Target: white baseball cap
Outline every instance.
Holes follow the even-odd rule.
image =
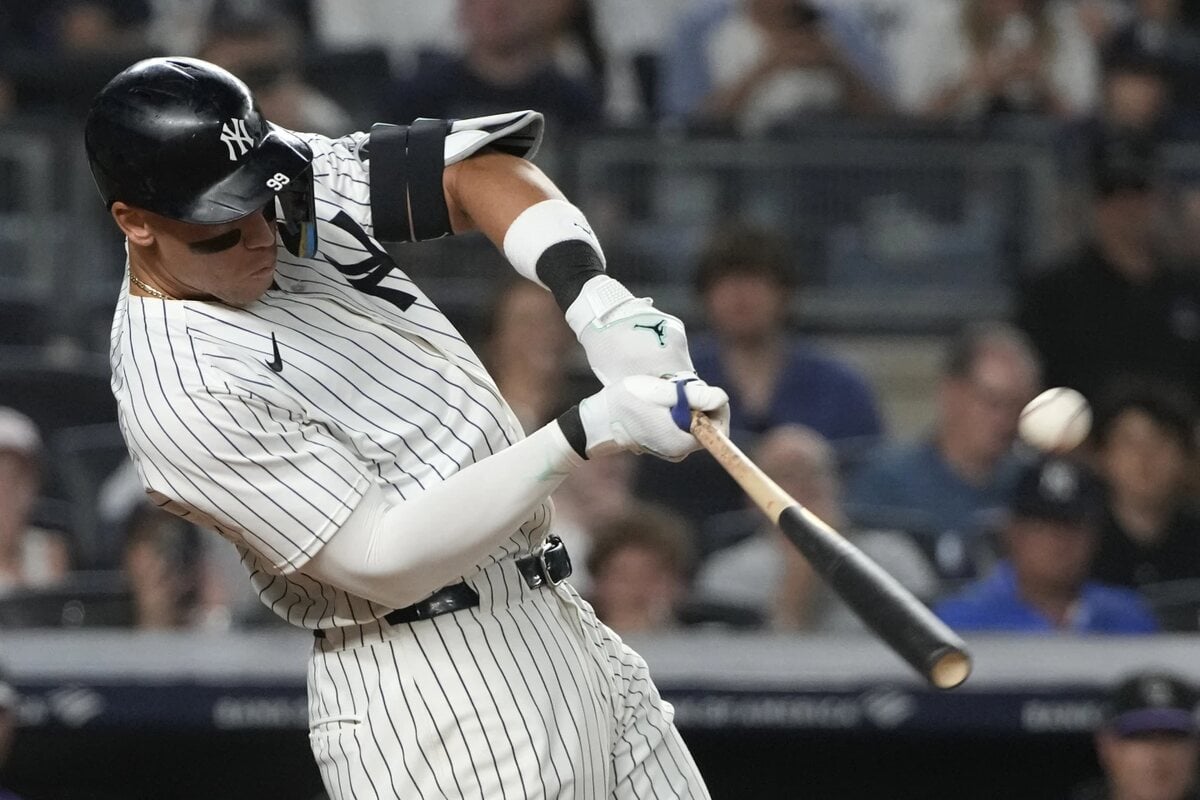
[[[38,456],[42,449],[42,440],[36,424],[26,415],[14,409],[6,407],[0,407],[0,451],[14,451],[30,456]]]

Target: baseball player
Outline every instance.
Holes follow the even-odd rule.
[[[592,798],[707,797],[706,789],[641,658],[600,622],[567,582],[570,560],[552,531],[551,491],[581,461],[626,449],[678,460],[699,446],[685,427],[692,408],[727,421],[727,396],[694,377],[682,324],[606,275],[603,253],[586,219],[529,160],[539,145],[543,120],[531,111],[461,121],[423,120],[333,139],[279,128],[263,119],[244,83],[210,63],[166,57],[139,62],[115,77],[95,99],[86,122],[85,143],[96,184],[127,241],[128,269],[112,328],[111,359],[121,427],[140,478],[156,504],[217,531],[237,547],[261,600],[285,620],[316,634],[308,675],[311,746],[328,792],[333,798]],[[526,437],[488,374],[457,331],[378,243],[430,239],[474,229],[484,232],[521,274],[553,292],[605,388]]]

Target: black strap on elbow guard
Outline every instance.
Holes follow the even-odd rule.
[[[443,186],[444,157],[444,142],[450,126],[447,120],[419,119],[407,126],[378,124],[372,127],[369,146],[371,195],[371,208],[375,239],[382,241],[397,242],[420,241],[439,238],[452,232]]]
[[[537,260],[535,269],[539,280],[549,288],[559,306],[564,312],[578,296],[584,284],[590,279],[605,272],[603,263],[600,256],[590,243],[580,240],[566,240],[555,244],[546,249]]]

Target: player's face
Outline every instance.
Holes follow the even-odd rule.
[[[176,296],[215,298],[232,306],[244,306],[259,298],[272,284],[276,262],[276,223],[259,210],[233,222],[216,225],[196,225],[154,216],[150,225],[154,231],[158,258],[162,269],[184,292],[172,291]]]
[[[1112,796],[1135,798],[1139,800],[1181,800],[1195,783],[1198,745],[1195,737],[1164,733],[1150,734],[1123,738],[1110,734],[1102,734],[1097,739],[1099,755],[1114,791]]]

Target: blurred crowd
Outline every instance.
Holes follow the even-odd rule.
[[[286,127],[335,135],[419,117],[466,117],[533,107],[547,115],[547,150],[565,186],[594,134],[645,142],[718,142],[719,159],[764,142],[796,143],[831,130],[835,154],[847,122],[881,140],[951,143],[1037,139],[1064,190],[1055,208],[1022,209],[1025,215],[1052,214],[1053,242],[1001,242],[1001,252],[1037,260],[984,266],[947,224],[935,259],[909,247],[931,233],[929,221],[898,205],[886,179],[866,211],[901,237],[873,242],[868,225],[820,231],[825,251],[782,197],[801,196],[824,213],[857,184],[876,180],[869,166],[783,196],[769,181],[723,203],[718,219],[688,217],[699,200],[649,167],[633,179],[657,187],[675,228],[637,229],[635,199],[570,195],[597,222],[615,273],[630,252],[654,253],[671,309],[687,317],[697,371],[731,394],[733,439],[782,487],[883,566],[957,630],[1041,634],[1135,634],[1200,631],[1200,191],[1194,187],[1200,133],[1200,3],[1175,0],[56,0],[0,4],[0,132],[31,122],[78,128],[92,96],[116,71],[149,54],[195,55],[226,67],[252,87],[267,118]],[[116,427],[104,353],[108,310],[70,320],[71,345],[48,335],[61,286],[32,300],[0,291],[0,626],[208,630],[280,625],[255,597],[233,547],[148,503]],[[574,583],[613,629],[630,636],[702,628],[861,634],[861,624],[707,454],[697,453],[678,465],[625,455],[584,464],[555,495],[557,527],[574,557]],[[897,387],[882,377],[910,370],[889,352],[859,360],[824,342],[804,310],[824,259],[874,257],[899,250],[912,274],[969,286],[986,267],[1010,300],[983,320],[945,309],[954,323],[919,339],[929,370],[910,375],[904,390],[920,424],[897,420]],[[537,428],[597,387],[552,297],[525,280],[498,278],[449,301],[471,311],[461,322],[526,430]],[[1177,676],[1145,672],[1115,687],[1094,741],[1105,776],[1078,798],[1194,798],[1198,738],[1194,689]],[[1038,453],[1017,439],[1023,406],[1051,386],[1073,386],[1091,401],[1094,418],[1088,441],[1070,453]],[[0,674],[0,764],[16,727],[17,692]],[[980,187],[967,185],[955,214],[985,232],[995,210],[971,205]],[[6,213],[19,202],[0,198],[0,279],[13,274]],[[112,241],[87,241],[75,251],[122,259]],[[857,270],[857,288],[883,273]],[[422,262],[416,248],[397,260]]]
[[[1200,532],[1197,407],[1200,396],[1200,276],[1188,225],[1200,226],[1200,194],[1172,197],[1177,215],[1164,222],[1163,149],[1200,139],[1200,13],[1180,0],[475,0],[425,4],[408,0],[49,0],[0,6],[0,121],[45,117],[78,120],[105,79],[141,55],[197,55],[227,67],[253,88],[267,117],[284,126],[339,135],[381,120],[472,116],[529,107],[546,113],[551,138],[628,128],[738,144],[758,138],[786,140],[812,121],[855,118],[973,138],[1034,120],[1053,127],[1060,167],[1076,176],[1077,211],[1063,218],[1075,245],[1042,264],[1021,265],[1009,313],[941,333],[937,373],[919,392],[929,427],[898,432],[887,418],[888,396],[869,371],[810,337],[796,311],[811,267],[784,227],[747,216],[713,224],[675,286],[692,297],[692,355],[700,375],[732,396],[732,435],[778,483],[867,552],[960,630],[1111,633],[1200,629]],[[0,625],[119,625],[153,629],[269,625],[225,542],[147,504],[101,400],[85,420],[78,413],[103,375],[77,391],[45,381],[46,364],[8,361],[0,417]],[[701,626],[852,632],[859,624],[708,456],[698,454],[677,465],[630,457],[587,464],[555,496],[560,528],[575,558],[577,585],[619,633]],[[504,394],[527,429],[540,425],[595,388],[552,297],[519,280],[494,291],[476,342]],[[1019,411],[1044,387],[1074,386],[1092,401],[1096,419],[1088,442],[1072,454],[1037,454],[1016,440]],[[69,431],[53,411],[66,400],[74,414]]]

